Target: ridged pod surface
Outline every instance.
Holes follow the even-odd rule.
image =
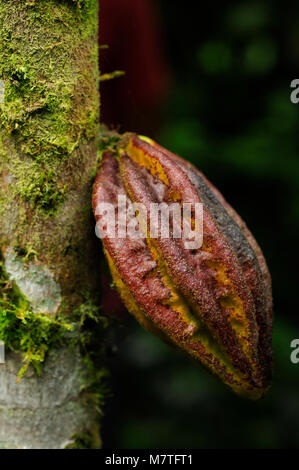
[[[258,399],[265,394],[270,385],[272,370],[272,299],[270,274],[260,248],[243,221],[213,185],[194,166],[163,148],[150,139],[127,133],[121,140],[117,150],[104,152],[93,190],[93,208],[112,275],[118,290],[127,308],[146,329],[183,351],[217,375],[238,394],[251,399]],[[110,236],[101,222],[102,215],[98,211],[99,204],[108,203],[116,208],[119,196],[126,196],[128,203],[142,204],[149,213],[152,204],[169,204],[199,203],[203,205],[203,243],[199,249],[187,249],[182,239],[173,237],[165,238],[159,233],[157,237],[151,237],[149,217],[137,212],[144,237],[135,239],[129,236],[123,238]]]

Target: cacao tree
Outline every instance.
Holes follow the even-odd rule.
[[[99,306],[97,285],[99,269],[95,256],[90,195],[96,166],[99,127],[98,64],[98,0],[2,0],[0,4],[0,78],[4,88],[4,99],[0,106],[1,119],[0,140],[0,240],[1,251],[0,336],[5,343],[6,361],[0,368],[0,448],[58,448],[70,446],[99,446],[98,414],[101,398],[101,378],[103,373],[100,355],[102,345],[101,332],[104,327],[98,315]],[[90,352],[90,345],[95,342],[91,349],[98,352],[96,359]],[[94,323],[90,329],[86,328],[87,322]]]

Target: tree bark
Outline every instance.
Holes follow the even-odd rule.
[[[98,265],[94,247],[96,241],[90,199],[97,158],[99,115],[97,34],[98,6],[96,0],[0,0],[0,78],[3,91],[0,106],[0,244],[1,253],[0,337],[6,344],[6,363],[0,366],[0,448],[61,448],[67,446],[97,447],[99,443],[97,401],[94,397],[101,395],[99,373],[103,365],[87,352],[86,342],[94,333],[84,331],[85,318],[98,325]],[[91,342],[94,349],[102,349],[101,339],[93,336]],[[24,363],[26,371],[21,379],[16,383],[17,376]],[[89,400],[91,382],[93,387],[93,400]],[[39,377],[36,371],[45,358]],[[74,329],[72,333],[67,331],[72,325]]]

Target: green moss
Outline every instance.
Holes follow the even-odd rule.
[[[92,406],[100,412],[100,410],[110,392],[108,383],[109,379],[109,372],[103,365],[103,359],[106,353],[107,345],[109,341],[109,328],[110,324],[108,318],[101,315],[100,307],[93,302],[90,295],[87,292],[83,303],[75,310],[74,315],[80,330],[80,344],[82,356],[88,373],[88,377],[83,389],[85,399],[88,405]]]
[[[0,106],[0,125],[3,137],[11,136],[17,149],[21,154],[29,156],[36,161],[50,164],[54,172],[59,167],[59,163],[70,155],[85,140],[95,139],[98,131],[99,115],[99,98],[97,90],[98,80],[98,63],[97,42],[93,40],[97,31],[97,16],[98,0],[35,0],[25,1],[21,3],[17,0],[8,0],[0,3],[0,77],[5,83],[5,100]],[[1,160],[11,155],[5,155],[3,141],[0,145]],[[18,14],[11,14],[15,7]]]
[[[117,78],[121,77],[125,75],[125,72],[123,71],[117,70],[109,73],[103,74],[100,75],[100,82],[105,81],[109,81],[114,79]]]
[[[19,372],[18,381],[22,378],[28,368],[32,364],[39,375],[42,370],[42,365],[50,348],[56,348],[62,345],[72,347],[79,345],[87,373],[85,382],[81,391],[87,406],[92,406],[100,412],[103,403],[109,393],[108,380],[109,375],[103,364],[107,341],[108,319],[101,316],[100,307],[94,303],[88,293],[83,296],[84,300],[74,311],[72,324],[64,319],[62,313],[60,317],[52,318],[46,315],[33,313],[28,301],[20,292],[14,283],[9,280],[4,268],[3,261],[0,260],[0,338],[10,350],[23,353],[24,365]],[[20,250],[19,254],[26,260],[31,256],[36,256],[30,249],[26,251]]]
[[[22,261],[26,266],[30,261],[37,260],[38,254],[39,253],[35,250],[33,248],[31,244],[30,244],[25,247],[26,248],[19,247],[15,247],[15,251],[17,255]]]
[[[114,131],[112,131],[108,130],[105,126],[101,126],[99,138],[99,159],[100,159],[103,152],[105,151],[109,151],[114,152],[117,150],[118,144],[121,138],[121,135]]]
[[[24,365],[20,371],[18,376],[19,380],[23,375],[31,363],[39,374],[41,365],[44,360],[47,352],[51,347],[56,347],[63,343],[63,339],[67,331],[74,327],[70,324],[57,319],[53,319],[46,315],[33,313],[27,299],[20,293],[15,285],[9,281],[4,269],[2,260],[0,263],[0,338],[5,344],[8,349],[23,353]]]
[[[98,449],[100,446],[100,441],[99,441],[97,433],[94,433],[86,431],[87,432],[82,432],[78,434],[73,435],[70,440],[71,442],[64,448],[67,449]]]
[[[55,215],[66,200],[69,192],[78,190],[80,184],[86,184],[82,161],[86,159],[86,168],[95,156],[95,142],[97,138],[99,125],[98,64],[97,41],[98,0],[77,1],[71,0],[30,0],[22,2],[15,0],[0,1],[0,78],[5,84],[5,100],[0,106],[0,171],[6,172],[10,179],[8,185],[0,184],[0,232],[5,223],[7,212],[11,212],[12,207],[19,211],[18,217],[24,208],[24,219],[30,215],[32,229],[40,232],[39,221],[46,217]],[[23,225],[19,219],[17,227],[12,228],[16,241],[24,236]],[[22,204],[22,200],[29,203],[31,207]],[[40,238],[40,234],[36,233],[32,238]],[[17,14],[10,14],[15,10]]]
[[[84,303],[80,304],[74,311],[74,318],[78,323],[78,324],[81,328],[85,323],[86,321],[91,320],[92,320],[97,323],[101,317],[100,316],[100,308],[99,306],[94,304],[89,293],[84,294],[85,299]]]
[[[1,116],[1,125],[7,135],[13,135],[14,139],[20,146],[23,153],[43,162],[49,159],[65,158],[77,148],[82,138],[90,139],[96,135],[98,123],[98,97],[94,92],[94,81],[99,79],[95,74],[97,57],[97,50],[90,39],[96,31],[97,17],[97,0],[71,1],[44,0],[25,2],[21,9],[24,20],[21,25],[17,15],[10,15],[13,1],[9,0],[0,6],[0,76],[5,84],[5,102],[0,106]],[[82,12],[79,16],[73,9],[72,4],[77,4]],[[87,56],[91,67],[86,67]]]
[[[48,174],[44,173],[38,174],[35,178],[31,178],[31,180],[27,181],[26,185],[21,184],[19,179],[18,189],[19,193],[25,200],[30,202],[32,206],[47,212],[48,215],[53,215],[58,207],[65,199],[67,191],[66,185],[60,188],[55,184],[53,171],[49,170]]]

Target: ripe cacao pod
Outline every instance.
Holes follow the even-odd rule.
[[[93,190],[93,207],[106,255],[115,284],[127,308],[146,329],[200,362],[219,377],[238,394],[251,399],[257,399],[263,396],[269,387],[272,373],[272,299],[270,274],[260,248],[243,221],[213,185],[194,166],[163,148],[150,139],[127,133],[121,140],[116,150],[104,152]],[[97,210],[100,204],[107,203],[116,208],[120,194],[130,202],[141,204],[149,211],[152,203],[162,203],[199,203],[203,205],[203,245],[195,250],[186,248],[182,239],[173,237],[164,238],[160,232],[153,238],[149,229],[149,217],[137,211],[143,236],[135,239],[126,235],[121,237],[108,234],[107,227],[100,223],[103,217]]]

